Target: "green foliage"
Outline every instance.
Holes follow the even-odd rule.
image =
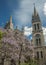
[[[27,63],[22,63],[19,65],[30,65]]]
[[[27,63],[22,63],[19,65],[37,65],[36,60],[32,60],[32,59]]]
[[[19,65],[38,65],[35,63],[22,63]]]
[[[1,40],[3,36],[3,32],[1,30],[0,32],[0,40]]]

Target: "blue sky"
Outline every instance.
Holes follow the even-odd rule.
[[[21,28],[22,26],[26,26],[30,27],[31,25],[31,19],[33,11],[34,6],[33,3],[35,3],[36,8],[40,16],[42,23],[42,24],[45,28],[46,24],[46,15],[44,13],[44,6],[46,2],[46,0],[41,0],[43,1],[39,0],[0,0],[0,27],[3,27],[6,23],[8,19],[9,21],[9,18],[12,14],[14,26],[15,29],[16,25]]]
[[[25,35],[29,36],[30,34],[31,36],[32,31],[31,24],[32,26],[31,21],[34,8],[33,2],[34,3],[35,3],[36,8],[38,12],[41,19],[43,31],[45,38],[46,40],[46,0],[0,0],[0,27],[4,27],[7,21],[8,21],[11,15],[13,18],[14,29],[17,25],[19,27],[17,28],[22,28],[22,26],[25,26]]]

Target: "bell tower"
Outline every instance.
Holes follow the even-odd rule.
[[[32,24],[33,32],[32,30],[33,38],[33,42],[35,46],[43,46],[44,44],[44,39],[42,27],[41,21],[38,13],[36,10],[35,5],[34,8],[34,12],[32,16]]]
[[[44,50],[43,49],[44,43],[44,39],[42,27],[41,21],[38,13],[34,4],[34,12],[32,16],[32,29],[33,27],[32,33],[32,37],[34,49],[34,55],[36,55],[36,58],[39,59],[43,58],[44,57],[43,54]]]

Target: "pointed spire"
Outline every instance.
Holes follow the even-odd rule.
[[[10,16],[10,23],[12,23],[12,16]]]
[[[34,16],[38,15],[37,14],[37,12],[35,6],[35,2],[34,5]]]
[[[14,29],[13,26],[12,20],[12,16],[10,16],[9,22],[8,20],[4,28],[6,29],[10,29],[13,30]]]
[[[38,22],[39,21],[40,23],[40,18],[35,6],[35,2],[34,4],[34,12],[32,16],[32,22]]]
[[[10,16],[10,22],[9,20],[10,24],[10,29],[14,30],[13,29],[13,25],[12,20],[12,16]]]

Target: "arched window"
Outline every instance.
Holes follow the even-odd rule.
[[[43,52],[41,50],[41,58],[43,58]]]
[[[37,24],[37,27],[39,31],[39,24]]]
[[[39,52],[37,52],[37,59],[39,59]]]
[[[41,45],[41,39],[39,37],[39,45]]]
[[[36,44],[38,47],[38,39],[36,39]]]
[[[40,34],[36,34],[35,39],[36,39],[35,42],[36,40],[36,44],[37,46],[41,45],[41,38]]]
[[[34,30],[36,30],[36,24],[34,24]]]

